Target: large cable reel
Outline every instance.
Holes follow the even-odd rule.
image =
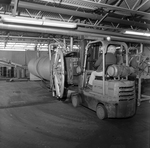
[[[65,72],[64,59],[64,55],[62,50],[60,49],[62,48],[58,48],[57,47],[56,52],[54,55],[54,61],[52,69],[52,73],[53,85],[54,89],[53,87],[53,91],[55,91],[55,96],[59,98],[63,98],[64,94],[64,90],[65,78]]]

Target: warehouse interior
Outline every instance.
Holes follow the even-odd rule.
[[[14,148],[18,147],[27,148],[127,148],[133,147],[140,148],[150,148],[150,0],[46,0],[0,0],[0,102],[0,148]],[[95,69],[93,66],[100,54],[103,56],[103,75],[94,79],[92,88],[88,86],[89,77]],[[117,63],[106,68],[105,63],[108,46],[115,46]]]

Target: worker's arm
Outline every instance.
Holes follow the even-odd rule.
[[[101,65],[102,61],[102,54],[98,59],[94,65],[94,68],[96,68]]]

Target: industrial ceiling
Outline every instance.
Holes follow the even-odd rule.
[[[96,38],[109,36],[115,39],[123,40],[128,41],[148,43],[150,38],[150,37],[146,37],[126,35],[124,33],[125,30],[131,30],[143,32],[149,32],[150,26],[150,0],[16,0],[8,1],[7,0],[0,4],[0,14],[1,18],[0,29],[0,42],[1,40],[0,49],[6,47],[8,42],[14,42],[13,48],[15,48],[16,43],[20,42],[25,44],[25,48],[29,45],[34,43],[33,47],[37,46],[47,46],[48,42],[61,40],[63,38],[68,39],[71,35],[76,40],[77,40],[83,37],[86,38],[90,38],[94,37]],[[54,21],[61,25],[61,23],[76,24],[77,26],[73,28],[65,28],[58,26],[39,25],[20,21],[20,17],[22,20],[22,16],[26,21],[33,22],[29,20]],[[18,21],[6,21],[4,17],[9,16],[13,18],[19,18]]]

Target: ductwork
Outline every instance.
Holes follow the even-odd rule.
[[[91,37],[91,39],[95,38],[96,39],[101,38],[105,38],[109,36],[112,40],[123,41],[128,42],[143,43],[150,44],[149,39],[148,37],[139,37],[130,35],[126,35],[119,33],[108,32],[108,31],[95,30],[94,34],[93,32],[94,31],[88,28],[86,29],[82,28],[75,30],[64,29],[48,27],[43,27],[27,25],[11,24],[6,24],[0,23],[0,29],[6,30],[21,31],[32,32],[36,33],[57,34],[61,35],[76,36],[85,36],[86,39],[86,36],[89,40]]]
[[[5,15],[1,15],[1,21],[5,23],[25,24],[29,25],[44,26],[50,26],[55,27],[66,28],[70,28],[72,29],[77,28],[77,24],[75,23],[64,22],[49,20],[42,19],[38,19],[23,17],[17,17],[16,15],[16,17]]]

